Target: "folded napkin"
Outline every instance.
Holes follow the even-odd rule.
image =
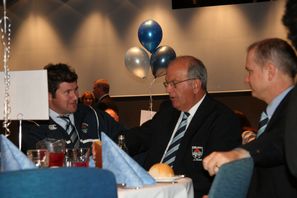
[[[21,152],[12,142],[3,135],[0,135],[0,159],[1,171],[8,171],[26,169],[31,169],[36,168],[35,164],[29,159],[28,159],[26,155]]]
[[[118,184],[125,184],[126,187],[133,188],[143,187],[143,185],[148,184],[154,184],[155,182],[154,178],[151,177],[148,172],[144,169],[135,161],[127,154],[114,143],[106,134],[102,132],[101,134],[102,142],[102,147],[103,169],[107,169],[114,173],[116,180]]]

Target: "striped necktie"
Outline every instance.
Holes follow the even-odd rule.
[[[176,153],[179,147],[181,141],[186,131],[187,123],[187,119],[190,114],[184,111],[182,119],[174,136],[170,144],[164,157],[163,162],[166,163],[172,167],[174,166],[175,156],[176,158]]]
[[[258,128],[257,137],[257,138],[265,131],[267,124],[269,120],[268,116],[265,110],[264,112],[262,112]]]
[[[60,116],[60,118],[66,122],[65,129],[67,131],[67,135],[68,134],[73,145],[73,148],[79,148],[79,141],[78,136],[76,132],[75,127],[72,123],[69,117],[70,116]]]

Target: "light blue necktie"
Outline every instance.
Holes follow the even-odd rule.
[[[176,158],[176,153],[179,147],[181,141],[186,131],[187,123],[187,119],[190,114],[184,111],[182,119],[175,134],[173,139],[172,140],[170,144],[163,160],[164,163],[166,163],[172,167],[174,166],[175,156]]]
[[[269,120],[268,116],[265,110],[264,112],[262,112],[258,128],[257,137],[258,138],[265,130]]]

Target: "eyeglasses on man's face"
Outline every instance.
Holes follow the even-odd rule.
[[[178,84],[191,80],[194,80],[198,78],[190,78],[188,79],[177,81],[172,81],[166,82],[168,81],[163,82],[164,87],[166,88],[170,86],[174,88],[176,88]]]

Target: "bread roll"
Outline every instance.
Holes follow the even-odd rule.
[[[167,164],[163,163],[156,163],[158,164],[154,164],[149,170],[149,174],[153,177],[155,178],[168,177],[172,177],[174,176],[174,172],[172,168]]]

